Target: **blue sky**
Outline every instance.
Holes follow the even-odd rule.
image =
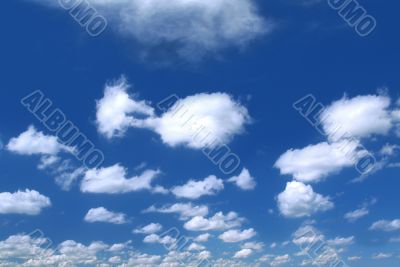
[[[340,266],[398,267],[400,258],[400,223],[398,186],[400,119],[399,39],[397,25],[398,2],[359,1],[359,5],[376,21],[376,28],[364,38],[326,1],[253,0],[171,1],[167,4],[156,0],[87,1],[96,11],[91,15],[108,22],[104,30],[95,34],[61,5],[69,2],[24,0],[2,2],[1,31],[3,36],[0,46],[2,81],[0,113],[0,165],[2,171],[0,193],[0,266],[197,266],[201,263],[210,266],[326,266],[335,262]],[[46,118],[57,108],[93,146],[90,153],[96,149],[105,158],[93,166],[76,157],[80,149],[68,140],[64,142],[36,116],[44,98],[52,102]],[[222,154],[223,159],[229,156],[235,166],[223,169],[224,164],[205,151],[229,148],[230,152]],[[374,160],[361,172],[355,168],[365,159]],[[187,245],[174,247],[178,238],[191,238]],[[325,254],[313,250],[317,242],[323,244]],[[157,106],[168,100],[164,110]],[[317,105],[319,113],[311,112]]]

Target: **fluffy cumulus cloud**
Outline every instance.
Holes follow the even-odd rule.
[[[171,146],[184,145],[196,149],[200,149],[206,146],[211,146],[230,142],[233,136],[243,132],[245,124],[250,122],[250,118],[247,109],[229,95],[225,93],[200,93],[176,101],[170,109],[159,117],[150,122],[150,126],[160,135],[163,142]]]
[[[242,245],[241,246],[242,249],[249,249],[253,250],[260,251],[263,249],[264,245],[264,243],[260,242],[247,242]]]
[[[163,142],[168,145],[174,147],[179,145],[183,145],[195,149],[200,149],[207,145],[216,145],[228,142],[236,135],[243,132],[245,124],[251,122],[247,109],[239,103],[232,99],[232,97],[224,93],[198,94],[181,99],[174,99],[161,116],[156,116],[152,107],[146,102],[137,100],[135,96],[130,96],[127,91],[128,85],[124,78],[112,85],[106,86],[103,98],[97,101],[97,121],[98,131],[105,136],[109,138],[123,135],[128,128],[133,127],[150,129],[160,135]]]
[[[144,243],[157,243],[165,245],[172,245],[176,243],[177,241],[176,239],[168,235],[162,236],[160,236],[156,234],[149,234],[151,235],[147,235],[143,240]]]
[[[181,186],[177,186],[171,189],[172,193],[179,198],[197,199],[203,196],[214,195],[220,191],[224,188],[223,180],[217,178],[216,176],[212,175],[200,181],[190,180],[185,184]]]
[[[244,219],[238,216],[238,214],[234,212],[230,212],[225,215],[221,212],[219,212],[210,218],[206,218],[202,216],[197,216],[188,221],[184,225],[184,229],[191,231],[207,231],[224,230],[237,227],[240,227]]]
[[[315,213],[319,212],[326,211],[333,208],[334,204],[330,201],[329,197],[325,197],[315,192],[310,185],[306,185],[300,182],[294,181],[292,182],[288,182],[284,191],[278,195],[277,200],[279,209],[282,215],[286,217],[294,217],[294,218],[310,216]]]
[[[145,226],[134,230],[133,232],[137,234],[144,234],[148,235],[150,234],[154,234],[162,230],[162,225],[158,223],[151,223]]]
[[[116,224],[122,224],[127,223],[127,219],[125,214],[123,213],[113,212],[108,210],[103,207],[98,207],[100,208],[93,208],[88,211],[84,218],[85,221],[90,223],[101,222]]]
[[[382,220],[375,222],[371,225],[370,230],[379,230],[388,232],[395,231],[400,231],[400,219],[396,219],[391,221],[386,220]]]
[[[225,232],[220,235],[219,236],[220,239],[227,243],[234,243],[239,242],[250,239],[256,235],[256,232],[254,231],[255,230],[251,228],[242,231],[234,229],[235,230],[229,230]]]
[[[315,182],[320,180],[330,174],[335,173],[346,167],[352,166],[365,152],[358,149],[359,143],[355,141],[344,140],[339,142],[333,143],[323,142],[316,145],[311,145],[301,149],[291,149],[286,152],[276,161],[275,166],[279,169],[281,174],[288,175],[292,175],[297,180],[303,182]]]
[[[155,0],[142,1],[138,0],[88,0],[101,14],[107,17],[110,27],[115,29],[123,36],[132,38],[145,47],[155,49],[160,52],[165,51],[186,59],[196,60],[209,53],[217,52],[226,47],[242,47],[254,39],[271,30],[273,25],[260,16],[253,0],[173,0],[166,2]],[[52,0],[40,1],[57,7]]]
[[[84,178],[81,183],[81,191],[87,193],[105,193],[112,194],[125,193],[143,190],[152,190],[152,182],[160,173],[160,171],[154,170],[146,170],[140,175],[129,178],[127,176],[125,168],[118,164],[108,167],[96,169],[91,169],[85,172]]]
[[[145,101],[137,101],[134,96],[130,96],[127,91],[129,87],[125,78],[121,78],[120,80],[112,84],[107,84],[105,88],[103,98],[97,101],[97,109],[96,118],[99,132],[109,138],[123,135],[128,127],[139,127],[143,126],[142,120],[136,119],[133,115],[150,116],[154,116],[154,110]]]
[[[45,196],[34,190],[28,190],[23,191],[18,191],[14,193],[4,192],[0,193],[0,214],[16,214],[37,215],[41,213],[42,209],[46,208],[51,206],[51,202],[49,198]]]
[[[230,182],[237,184],[236,185],[243,190],[251,190],[255,188],[256,187],[256,183],[254,177],[251,176],[249,172],[245,167],[238,176],[234,176],[227,180]]]
[[[253,250],[245,248],[246,249],[242,249],[238,251],[234,254],[234,258],[238,259],[242,258],[246,258],[252,255],[253,251]]]
[[[196,242],[206,242],[210,239],[212,235],[208,233],[203,233],[205,234],[201,234],[197,236],[194,240]]]
[[[207,215],[208,215],[209,210],[207,206],[203,205],[194,205],[191,203],[174,203],[176,204],[169,205],[165,205],[161,207],[158,208],[154,205],[144,210],[144,213],[156,212],[160,213],[169,214],[174,213],[179,214],[179,219],[182,220],[187,220],[193,217],[199,216],[203,217]]]
[[[30,126],[26,131],[22,133],[17,137],[11,138],[8,144],[7,143],[7,148],[9,151],[23,155],[55,155],[64,150],[69,150],[69,148],[60,144],[57,140],[57,137],[49,135],[46,135],[41,132],[36,130],[34,126]]]
[[[389,97],[377,95],[367,95],[363,96],[358,96],[350,99],[346,97],[334,102],[324,110],[321,116],[321,120],[323,128],[326,133],[331,140],[336,141],[345,138],[359,138],[368,137],[372,135],[386,135],[392,127],[392,120],[389,108],[391,103],[391,101]]]

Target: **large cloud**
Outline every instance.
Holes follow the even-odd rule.
[[[344,167],[348,167],[356,163],[358,159],[362,156],[364,152],[358,151],[359,142],[344,140],[336,143],[329,143],[325,142],[314,145],[310,145],[302,149],[291,149],[281,155],[275,164],[275,167],[279,168],[281,174],[290,174],[297,180],[303,182],[313,182],[318,181],[330,174],[338,172]]]
[[[106,85],[103,98],[97,102],[97,113],[96,115],[97,119],[98,131],[102,134],[109,138],[123,135],[127,128],[135,126],[138,127],[142,126],[141,120],[136,119],[132,114],[150,116],[154,115],[154,111],[145,101],[137,101],[126,92],[129,87],[124,78],[121,78],[120,80],[113,84]]]
[[[359,138],[368,137],[372,135],[384,135],[388,133],[392,126],[392,120],[389,108],[391,102],[390,97],[374,95],[367,95],[365,96],[358,96],[350,99],[346,97],[334,102],[324,110],[324,111],[321,115],[322,126],[330,140],[336,141],[345,138]]]
[[[219,179],[215,176],[211,175],[200,181],[190,180],[185,184],[181,186],[177,186],[172,188],[171,192],[176,196],[180,198],[197,199],[203,196],[214,195],[220,191],[224,188],[223,180]]]
[[[123,135],[128,128],[132,127],[147,128],[159,134],[163,142],[168,145],[174,147],[180,145],[184,145],[196,149],[200,149],[207,145],[216,145],[229,142],[234,136],[243,132],[245,124],[251,122],[247,109],[239,103],[233,100],[232,97],[224,93],[198,94],[181,99],[176,99],[172,106],[159,117],[154,115],[154,111],[150,104],[136,99],[136,97],[130,96],[127,91],[128,85],[125,79],[121,79],[114,84],[106,86],[103,98],[97,101],[97,124],[99,132],[109,138]]]
[[[49,198],[40,194],[40,193],[34,190],[26,190],[24,191],[18,191],[14,193],[4,192],[0,193],[0,214],[18,214],[37,215],[45,208],[51,206],[51,203]]]
[[[325,197],[317,193],[315,193],[310,185],[306,185],[300,182],[293,181],[286,184],[286,188],[283,192],[278,195],[277,199],[280,212],[286,217],[292,217],[296,218],[309,216],[315,213],[328,210],[333,208],[333,204],[328,197]]]
[[[108,167],[96,169],[91,169],[86,172],[83,179],[81,183],[81,191],[87,193],[106,193],[110,194],[125,193],[143,190],[153,190],[152,182],[160,173],[160,171],[154,170],[148,170],[144,171],[141,175],[131,177],[127,177],[126,170],[125,168],[118,164]]]
[[[168,1],[152,0],[88,0],[100,13],[106,17],[111,26],[124,36],[132,38],[147,48],[167,49],[182,58],[195,60],[210,52],[217,52],[226,47],[242,47],[257,37],[271,30],[272,25],[264,20],[258,13],[256,6],[252,0],[172,0]],[[53,0],[46,0],[53,6],[57,6]]]
[[[55,155],[64,150],[66,151],[70,151],[72,149],[60,144],[57,140],[57,137],[49,135],[46,135],[41,132],[36,130],[34,126],[29,126],[27,130],[19,135],[18,137],[11,138],[7,145],[7,149],[12,152],[23,155]]]
[[[400,231],[400,219],[394,219],[396,220],[389,221],[385,220],[381,220],[373,223],[370,228],[370,230],[380,230],[389,232],[394,231]]]

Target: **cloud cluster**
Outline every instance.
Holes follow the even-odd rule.
[[[206,218],[202,216],[196,216],[191,219],[184,224],[184,229],[191,231],[207,231],[224,230],[237,227],[240,227],[244,219],[238,216],[238,214],[234,212],[230,212],[225,215],[220,211],[210,218]]]
[[[363,139],[386,135],[394,128],[396,120],[396,110],[391,107],[391,97],[380,95],[365,95],[352,98],[344,97],[323,108],[317,115],[314,125],[328,140],[315,145],[310,145],[300,149],[289,149],[279,157],[274,166],[279,169],[282,175],[290,175],[298,182],[288,183],[286,189],[278,197],[278,206],[282,214],[289,217],[297,217],[308,216],[318,211],[324,211],[333,207],[333,203],[327,198],[314,192],[311,186],[307,186],[301,183],[312,183],[319,182],[328,176],[339,172],[343,169],[352,166],[356,166],[365,157],[373,161],[364,170],[358,169],[363,174],[353,181],[363,180],[367,175],[384,167],[386,159],[378,163],[371,152],[366,151],[362,144]],[[315,105],[315,99],[309,97],[298,102],[304,104],[296,107],[306,118],[311,112],[311,106]],[[344,216],[350,222],[368,214],[367,208],[363,208],[349,213]],[[386,157],[393,155],[397,147],[392,145],[386,145],[381,150],[380,154]]]
[[[127,91],[129,87],[126,80],[123,78],[113,84],[106,86],[103,98],[97,101],[97,113],[96,118],[98,131],[109,139],[118,136],[122,136],[128,128],[132,127],[149,129],[159,134],[163,142],[168,145],[174,147],[180,145],[195,149],[200,149],[207,145],[216,145],[229,142],[234,136],[243,132],[245,124],[251,122],[247,109],[239,103],[235,101],[228,95],[224,93],[198,94],[181,99],[177,99],[160,117],[156,116],[154,110],[149,103],[143,101],[137,100],[137,97],[130,96]]]

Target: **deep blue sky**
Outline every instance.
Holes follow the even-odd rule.
[[[306,219],[312,219],[327,239],[354,236],[355,240],[342,254],[343,259],[353,256],[361,256],[362,260],[349,262],[349,266],[373,267],[377,266],[398,267],[400,253],[398,243],[388,242],[399,232],[369,231],[371,224],[379,220],[399,219],[399,173],[397,168],[384,168],[361,183],[348,183],[359,174],[351,167],[329,176],[324,182],[312,184],[314,191],[331,198],[336,207],[307,218],[287,218],[280,213],[276,199],[292,176],[280,174],[274,163],[287,149],[300,148],[327,140],[292,108],[292,103],[307,94],[312,94],[322,103],[328,105],[345,94],[350,98],[362,95],[376,94],[380,88],[385,88],[394,103],[400,96],[400,64],[398,18],[399,3],[393,0],[382,2],[365,0],[361,3],[378,21],[377,29],[368,37],[361,38],[324,1],[311,5],[296,4],[288,0],[255,1],[261,15],[274,20],[276,25],[272,33],[259,37],[242,49],[228,48],[206,57],[200,62],[193,62],[167,55],[163,60],[171,63],[167,66],[161,66],[158,58],[140,59],[141,47],[135,41],[109,28],[97,38],[90,37],[64,10],[51,8],[28,1],[2,1],[0,24],[2,36],[0,45],[1,73],[0,137],[3,145],[32,125],[46,134],[50,134],[20,103],[20,99],[34,90],[40,89],[105,153],[104,167],[120,163],[128,169],[130,175],[136,174],[134,168],[143,162],[148,163],[146,168],[161,169],[163,173],[157,182],[167,188],[186,183],[191,178],[199,180],[212,174],[223,179],[229,179],[199,151],[183,147],[172,148],[162,143],[159,136],[150,130],[129,129],[123,138],[109,140],[100,135],[96,128],[96,100],[102,98],[105,83],[124,75],[133,86],[130,91],[155,104],[173,93],[183,97],[199,93],[225,92],[246,106],[253,120],[243,134],[235,136],[229,145],[256,180],[258,187],[248,193],[228,184],[217,196],[206,196],[192,203],[209,205],[211,215],[218,211],[235,211],[248,220],[241,229],[253,228],[258,232],[254,240],[265,244],[264,251],[255,253],[243,261],[251,263],[264,254],[282,255],[289,254],[292,260],[284,266],[298,266],[303,258],[294,256],[298,249],[295,245],[270,247],[273,242],[279,244],[293,238],[293,234]],[[132,234],[132,229],[154,222],[159,222],[167,229],[174,226],[182,229],[182,222],[172,215],[140,212],[154,204],[159,205],[183,202],[171,195],[152,194],[146,191],[115,195],[95,194],[82,194],[78,182],[68,191],[63,191],[54,182],[51,174],[38,169],[39,156],[22,156],[3,149],[0,153],[1,178],[0,192],[33,189],[50,198],[53,205],[36,216],[0,214],[0,239],[4,240],[13,235],[40,229],[56,244],[71,239],[86,245],[97,240],[110,244],[132,240],[134,249],[150,254],[166,253],[161,246],[142,243],[143,236]],[[132,219],[128,224],[85,223],[83,219],[88,210],[100,206],[126,214]],[[241,247],[236,244],[224,244],[216,237],[206,245],[215,258],[230,257]],[[369,215],[353,223],[347,222],[342,216],[372,198],[377,198],[376,204],[369,206]],[[394,134],[364,140],[364,146],[376,152],[386,143],[397,144],[399,139]],[[393,254],[389,259],[375,260],[371,257],[380,253]]]

